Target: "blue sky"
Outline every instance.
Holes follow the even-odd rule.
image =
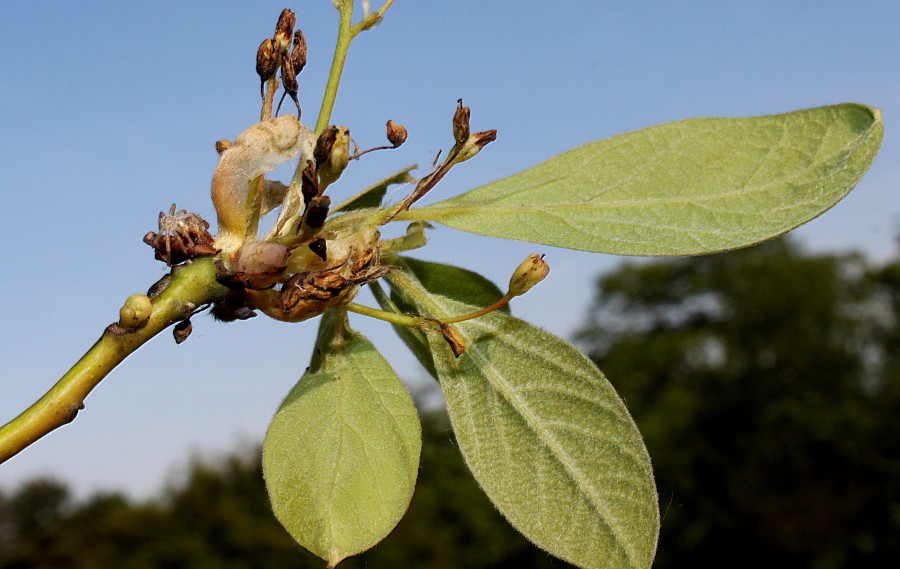
[[[438,150],[450,146],[450,119],[458,97],[471,107],[473,129],[498,129],[498,141],[442,181],[435,198],[452,195],[523,169],[579,144],[659,123],[692,117],[759,115],[850,101],[882,108],[886,124],[884,146],[872,169],[846,200],[796,232],[814,250],[859,249],[882,259],[893,252],[900,225],[900,143],[892,127],[899,113],[900,4],[893,2],[550,2],[397,0],[381,26],[354,41],[333,120],[350,128],[361,147],[381,144],[386,119],[406,125],[411,137],[400,151],[377,153],[350,169],[333,193],[336,199],[409,163],[429,164]],[[5,182],[0,198],[0,242],[5,246],[0,385],[0,420],[7,421],[41,395],[95,340],[129,293],[142,292],[164,272],[140,239],[172,201],[213,221],[208,185],[216,160],[213,141],[233,137],[258,117],[258,81],[254,71],[255,51],[283,7],[292,7],[309,42],[309,63],[299,80],[306,121],[315,118],[333,47],[336,12],[328,0],[309,0],[290,4],[266,2],[0,3],[0,160]],[[193,454],[208,455],[261,439],[271,414],[308,363],[316,324],[286,325],[262,319],[226,326],[195,317],[193,337],[178,347],[164,334],[132,356],[98,387],[77,419],[0,467],[0,488],[39,473],[62,477],[81,491],[113,487],[146,496],[177,477],[177,465]],[[501,284],[529,252],[547,253],[552,277],[513,305],[514,313],[565,337],[577,328],[589,303],[593,278],[621,262],[620,258],[475,237],[439,227],[420,256],[477,270]],[[385,324],[354,318],[351,322],[381,347],[399,374],[413,386],[426,380]]]

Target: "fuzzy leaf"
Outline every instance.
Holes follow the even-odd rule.
[[[525,171],[432,205],[406,211],[396,219],[431,220],[467,232],[589,251],[629,255],[680,255],[705,253],[743,247],[779,235],[823,213],[851,190],[869,167],[880,146],[883,133],[880,112],[854,103],[759,117],[691,119],[647,128],[578,147]]]
[[[331,213],[352,211],[362,209],[375,208],[379,206],[387,191],[390,185],[415,182],[415,179],[408,173],[417,167],[416,165],[410,165],[400,170],[378,182],[362,190],[331,209]]]
[[[570,344],[523,321],[496,312],[484,317],[455,325],[467,344],[467,350],[456,359],[442,338],[434,333],[427,336],[458,443],[471,471],[496,507],[516,528],[537,545],[564,560],[584,568],[646,569],[653,563],[659,528],[658,503],[650,461],[641,436],[622,401],[595,365]],[[466,312],[474,307],[429,294],[413,275],[397,272],[387,276],[393,289],[429,317],[443,317]]]
[[[421,442],[421,432],[415,409],[407,392],[387,363],[367,339],[347,328],[345,312],[331,310],[323,318],[311,366],[283,402],[268,428],[263,451],[263,466],[267,487],[275,515],[297,542],[334,566],[343,559],[372,547],[390,532],[406,511],[413,492],[417,475]]]
[[[402,256],[395,256],[385,260],[389,264],[399,266],[406,272],[415,277],[422,287],[432,294],[443,296],[481,308],[490,305],[502,297],[503,293],[494,283],[481,275],[469,270],[449,265],[424,261]],[[433,377],[437,377],[427,339],[421,331],[405,326],[394,325],[393,328],[419,361]],[[376,283],[370,283],[371,290],[382,309],[400,313],[416,312],[415,307],[404,301],[400,295],[392,294],[389,298]],[[509,314],[508,304],[499,310]]]

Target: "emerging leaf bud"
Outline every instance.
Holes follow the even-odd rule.
[[[305,66],[307,61],[307,44],[304,36],[301,30],[297,29],[294,33],[293,44],[290,59],[295,74],[298,76]]]
[[[277,68],[277,54],[275,41],[270,38],[266,38],[259,46],[256,58],[256,70],[262,82],[267,81],[275,72]]]
[[[546,277],[550,270],[548,265],[543,259],[543,255],[531,254],[518,267],[510,279],[507,295],[511,297],[519,296],[523,294]]]
[[[123,306],[120,308],[118,324],[125,328],[134,328],[142,325],[146,323],[150,316],[152,311],[152,303],[148,296],[141,294],[133,294],[127,298]]]
[[[407,130],[401,125],[395,123],[391,120],[388,120],[386,127],[386,134],[387,140],[392,144],[393,148],[397,148],[403,144],[406,140],[408,135]]]
[[[462,99],[459,99],[457,108],[453,118],[453,133],[455,141],[457,145],[463,145],[469,137],[470,131],[469,123],[470,121],[470,108],[462,106]]]
[[[278,53],[286,54],[290,46],[295,23],[295,15],[290,9],[284,9],[281,13],[275,29],[274,42]]]

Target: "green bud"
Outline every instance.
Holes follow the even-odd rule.
[[[508,292],[507,295],[511,297],[519,296],[525,293],[531,288],[542,280],[548,275],[550,270],[548,265],[543,259],[543,255],[531,254],[518,267],[510,279]]]
[[[142,325],[146,323],[150,316],[152,311],[152,303],[148,296],[141,294],[133,294],[127,298],[124,304],[120,309],[119,314],[119,325],[125,328],[134,328]]]

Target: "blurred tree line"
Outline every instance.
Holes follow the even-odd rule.
[[[896,566],[900,552],[900,261],[875,266],[860,255],[807,255],[790,240],[781,239],[726,254],[627,265],[599,279],[590,321],[578,335],[581,344],[620,391],[644,436],[654,465],[660,497],[662,528],[656,567],[754,567],[827,568]]]
[[[820,569],[894,565],[900,553],[900,261],[876,265],[858,255],[808,255],[786,239],[726,254],[627,264],[598,280],[596,300],[577,339],[623,395],[645,437],[657,475],[662,514],[662,533],[656,567],[781,567]],[[272,517],[266,500],[257,453],[238,453],[215,462],[193,461],[182,483],[168,489],[155,501],[139,503],[119,494],[101,494],[77,502],[63,482],[36,480],[0,494],[0,568],[321,568],[323,563],[295,545]],[[407,516],[380,546],[340,565],[348,569],[393,567],[464,568],[562,568],[568,566],[531,546],[501,519],[466,471],[442,413],[423,415],[424,445],[419,484]]]

